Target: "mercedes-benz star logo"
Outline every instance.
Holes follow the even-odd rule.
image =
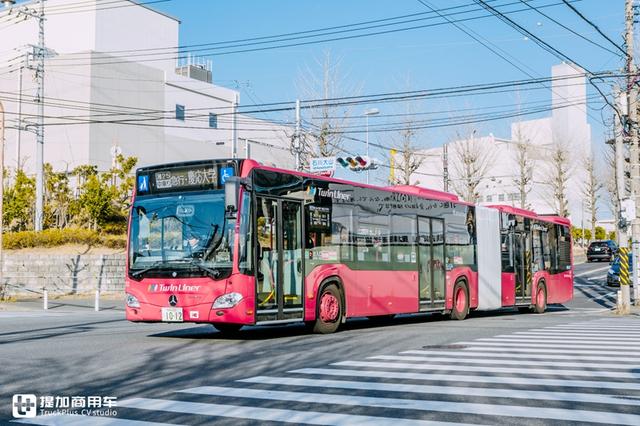
[[[175,295],[171,295],[169,298],[169,304],[172,306],[176,306],[178,302],[178,300],[176,296]]]

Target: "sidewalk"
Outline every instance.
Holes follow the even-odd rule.
[[[88,295],[70,295],[66,296],[49,296],[48,303],[48,310],[52,312],[84,312],[93,311],[95,306],[95,298]],[[43,297],[36,297],[32,298],[20,298],[14,301],[0,302],[0,312],[35,311],[43,311]],[[99,307],[100,311],[120,311],[124,312],[124,294],[106,294],[100,296]]]

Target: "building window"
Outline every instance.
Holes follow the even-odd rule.
[[[486,198],[486,202],[490,202],[494,201],[492,199],[492,195],[487,195]]]
[[[217,120],[217,114],[211,113],[209,113],[209,127],[212,128],[217,129],[218,125]]]
[[[504,194],[499,194],[498,196],[498,200],[499,202],[503,202],[505,197],[504,198]]]
[[[175,116],[176,120],[184,121],[185,119],[185,107],[184,105],[176,104],[175,112]]]

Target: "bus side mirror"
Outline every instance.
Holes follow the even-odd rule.
[[[239,191],[241,184],[241,180],[237,177],[228,177],[224,184],[225,194],[225,212],[228,218],[235,218],[235,215],[238,210],[238,199]]]

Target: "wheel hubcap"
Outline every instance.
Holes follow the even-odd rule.
[[[332,294],[327,292],[322,295],[320,305],[320,317],[322,321],[327,322],[334,322],[337,320],[339,313],[339,302],[337,298]]]

